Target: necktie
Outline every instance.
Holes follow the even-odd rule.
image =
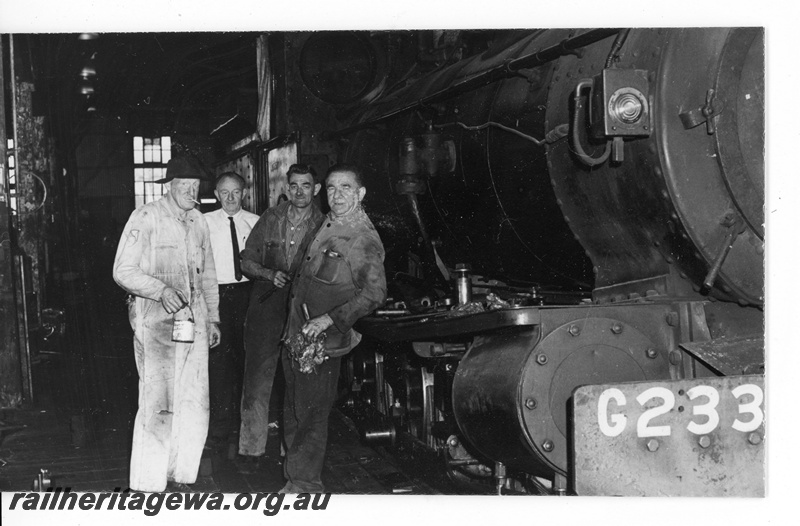
[[[239,248],[236,230],[235,225],[233,218],[229,216],[228,219],[229,219],[231,239],[233,251],[233,257],[235,276],[236,281],[241,281],[242,277],[241,266],[239,254]]]

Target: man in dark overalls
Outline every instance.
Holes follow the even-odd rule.
[[[327,445],[328,417],[336,396],[341,358],[360,342],[361,336],[351,328],[355,322],[384,303],[386,296],[386,283],[384,265],[384,249],[378,233],[360,205],[366,193],[359,169],[350,165],[334,165],[329,171],[326,180],[327,197],[331,210],[306,251],[302,266],[292,287],[289,303],[289,312],[284,338],[288,339],[301,331],[312,340],[325,331],[325,360],[311,373],[301,372],[299,364],[284,350],[282,360],[287,385],[284,412],[284,436],[287,449],[284,470],[288,482],[281,491],[285,493],[324,493],[321,475]],[[310,320],[306,320],[305,306]]]
[[[273,207],[264,212],[251,232],[241,256],[241,267],[244,274],[254,281],[245,324],[245,368],[241,410],[241,423],[238,453],[246,458],[240,464],[241,472],[252,472],[258,469],[258,460],[264,455],[268,432],[269,402],[280,353],[279,346],[287,313],[288,285],[299,267],[306,248],[324,217],[313,200],[322,186],[315,181],[315,172],[310,166],[294,164],[287,171],[289,200]]]

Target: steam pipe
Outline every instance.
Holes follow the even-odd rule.
[[[403,107],[367,121],[333,132],[327,132],[331,135],[345,135],[372,126],[377,123],[391,119],[409,111],[448,99],[455,96],[512,76],[516,75],[519,70],[541,66],[565,55],[572,54],[578,49],[605,39],[619,33],[620,29],[593,29],[538,52],[505,62],[486,71],[431,94]]]

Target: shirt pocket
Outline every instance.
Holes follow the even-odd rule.
[[[155,266],[154,275],[169,275],[177,273],[177,269],[182,261],[185,265],[184,257],[180,257],[178,243],[163,242],[155,243]]]
[[[314,275],[314,279],[319,282],[327,284],[332,284],[341,279],[344,272],[344,267],[346,266],[346,262],[341,254],[332,250],[323,251],[322,261],[317,271]]]
[[[262,265],[272,268],[278,262],[281,255],[280,248],[281,250],[281,244],[276,241],[266,241],[264,244],[264,254],[262,260]]]

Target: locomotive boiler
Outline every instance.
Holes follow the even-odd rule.
[[[368,192],[365,205],[385,243],[389,303],[356,325],[366,337],[346,363],[347,405],[367,440],[380,445],[406,441],[438,457],[453,481],[466,487],[502,492],[626,494],[616,485],[586,486],[585,479],[612,478],[615,468],[633,472],[652,461],[672,479],[693,471],[674,494],[747,494],[763,491],[764,254],[764,38],[760,28],[512,30],[492,35],[481,49],[458,59],[460,35],[443,35],[453,53],[438,66],[376,91],[348,114],[346,124],[324,135],[344,145],[343,159],[364,167]],[[592,424],[623,445],[604,463],[595,458],[616,447],[593,442]],[[650,494],[646,473],[618,475],[639,494]],[[747,480],[733,480],[734,458],[746,460]],[[660,395],[642,398],[635,414],[631,395],[638,387]],[[729,429],[725,410],[733,411],[744,438]],[[579,391],[586,386],[604,386],[596,396]],[[655,431],[659,422],[673,425],[670,433]],[[582,403],[592,405],[591,418],[584,418]],[[676,424],[681,418],[690,420],[687,431]]]

